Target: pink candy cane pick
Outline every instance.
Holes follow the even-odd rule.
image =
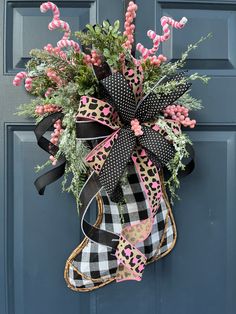
[[[179,29],[183,28],[187,22],[187,18],[185,17],[184,17],[178,22],[169,17],[163,16],[161,19],[161,27],[162,25],[164,36],[163,34],[163,39],[168,40],[170,36],[170,30],[168,25],[170,25],[174,28]]]
[[[28,77],[27,77],[25,81],[25,88],[28,92],[29,91],[32,89],[32,78]]]
[[[59,19],[60,17],[60,11],[58,7],[53,3],[48,1],[48,2],[43,3],[40,7],[40,11],[43,13],[45,13],[49,10],[52,10],[53,14],[53,19]]]
[[[58,41],[57,46],[61,48],[68,47],[73,47],[75,51],[79,52],[80,50],[80,48],[79,44],[72,40],[65,39],[61,39],[63,40]]]
[[[20,86],[23,79],[27,77],[27,73],[22,71],[22,72],[17,73],[14,78],[13,81],[13,85],[16,86]]]
[[[62,38],[57,44],[58,47],[62,48],[66,47],[70,47],[74,48],[75,51],[79,52],[80,48],[79,44],[72,40],[69,40],[71,34],[71,30],[69,24],[66,22],[60,19],[60,12],[58,8],[54,3],[50,2],[46,2],[41,5],[40,10],[44,13],[48,11],[49,9],[53,11],[53,19],[49,24],[47,29],[52,30],[60,28],[65,32]]]
[[[53,30],[59,28],[61,28],[65,33],[62,39],[68,39],[70,36],[71,32],[70,27],[68,23],[59,19],[54,19],[49,23],[48,28],[49,30]]]
[[[150,50],[146,48],[140,43],[137,44],[136,48],[142,55],[143,59],[147,59],[150,55],[154,55],[159,48],[160,43],[165,41],[169,39],[170,37],[170,32],[169,25],[177,29],[180,29],[184,27],[187,22],[187,18],[185,17],[184,17],[178,22],[169,17],[163,16],[161,19],[161,24],[163,31],[163,35],[157,35],[154,31],[150,30],[147,32],[147,36],[151,39],[153,40],[153,46]]]

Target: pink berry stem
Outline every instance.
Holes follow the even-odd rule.
[[[54,131],[51,135],[51,140],[49,141],[55,145],[57,145],[59,141],[59,139],[63,131],[62,126],[62,122],[61,120],[57,120],[54,125]],[[52,154],[49,158],[52,163],[53,166],[55,166],[57,162],[57,160]]]
[[[126,14],[125,14],[124,33],[123,33],[126,37],[127,35],[127,40],[125,41],[124,46],[126,49],[130,50],[132,49],[132,45],[134,41],[134,34],[135,26],[133,22],[135,17],[136,17],[136,13],[138,6],[132,1],[130,1],[128,5]]]
[[[60,47],[56,47],[54,48],[51,44],[47,44],[44,48],[44,50],[51,54],[53,54],[57,55],[62,59],[68,62],[66,53],[60,50],[62,49]]]
[[[185,127],[187,127],[194,128],[196,124],[196,120],[191,120],[189,117],[189,110],[185,107],[178,104],[179,105],[174,105],[174,104],[166,107],[163,112],[165,117],[169,117],[173,120],[181,124]]]

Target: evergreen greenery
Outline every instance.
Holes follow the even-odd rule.
[[[89,151],[89,147],[83,142],[77,141],[76,136],[75,121],[79,103],[81,96],[85,95],[89,96],[96,95],[98,91],[98,82],[93,72],[92,67],[87,65],[84,61],[84,57],[82,53],[74,53],[72,49],[67,50],[67,60],[61,59],[58,55],[50,53],[44,50],[34,49],[30,52],[31,60],[27,63],[28,76],[33,78],[32,87],[30,94],[36,97],[28,104],[19,105],[18,115],[22,115],[34,118],[38,122],[44,117],[35,114],[35,107],[38,105],[55,104],[62,108],[64,114],[63,123],[63,131],[60,138],[58,155],[64,155],[67,161],[63,183],[63,190],[73,193],[79,207],[79,193],[89,172],[84,160]],[[97,53],[103,56],[113,71],[117,71],[121,70],[121,55],[125,56],[133,64],[133,59],[129,52],[124,50],[123,45],[126,39],[120,31],[119,20],[112,25],[105,20],[102,25],[91,26],[87,25],[87,32],[77,32],[76,35],[80,42],[87,47],[87,53],[96,48]],[[178,171],[183,168],[182,159],[187,156],[186,144],[191,143],[188,137],[183,134],[175,134],[163,118],[159,117],[157,124],[166,131],[170,140],[173,142],[176,152],[174,159],[168,164],[168,168],[171,173],[171,178],[165,183],[171,193],[173,198],[176,194],[175,190],[179,187]],[[196,43],[188,47],[179,60],[173,63],[164,63],[159,67],[152,65],[148,59],[142,64],[144,71],[144,79],[143,88],[147,94],[162,77],[176,74],[184,65],[189,53],[199,45],[203,41],[211,35],[202,38]],[[170,93],[180,84],[198,79],[206,83],[209,78],[194,73],[179,82],[173,81],[157,86],[154,91],[157,95],[161,93]],[[191,110],[196,110],[201,108],[201,101],[194,98],[188,92],[181,97],[177,102]],[[48,78],[46,71],[49,69],[55,71],[64,82],[59,88],[54,82]],[[54,92],[47,97],[43,96],[48,88],[54,88]],[[51,163],[47,161],[44,165],[35,168],[38,172]],[[126,173],[121,180],[122,184],[127,184]],[[122,218],[122,204],[119,204]]]

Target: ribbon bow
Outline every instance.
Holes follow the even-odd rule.
[[[173,146],[164,134],[162,134],[156,124],[158,116],[163,109],[172,103],[188,90],[190,83],[179,84],[175,91],[166,95],[162,94],[157,96],[155,93],[151,92],[145,96],[138,102],[138,91],[142,90],[142,86],[135,85],[135,81],[142,82],[142,79],[136,79],[130,84],[122,74],[117,73],[108,76],[100,81],[100,92],[105,101],[91,97],[83,96],[80,102],[77,118],[93,121],[110,128],[113,132],[111,135],[107,136],[105,140],[96,146],[89,154],[86,159],[91,168],[98,174],[99,180],[112,200],[116,201],[120,198],[119,191],[119,182],[126,167],[132,157],[139,174],[142,172],[140,168],[141,165],[140,158],[146,156],[149,166],[154,163],[157,168],[167,164],[174,156],[175,151]],[[170,80],[180,81],[183,78],[184,74],[180,73]]]

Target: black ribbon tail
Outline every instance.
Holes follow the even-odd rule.
[[[179,171],[178,176],[180,178],[184,177],[192,173],[195,167],[195,163],[194,159],[195,155],[194,150],[192,145],[188,144],[186,145],[186,149],[189,155],[187,158],[183,158],[182,163],[183,163],[185,167],[184,169]]]
[[[102,61],[102,64],[99,66],[97,66],[93,65],[93,70],[95,75],[99,81],[111,75],[112,73],[112,72],[107,62],[106,61]]]
[[[52,143],[46,138],[45,139],[44,135],[56,121],[63,118],[64,114],[60,112],[57,112],[50,115],[49,115],[40,121],[35,128],[34,132],[36,136],[38,145],[44,150],[51,155],[55,156],[58,151],[58,147]],[[47,172],[36,179],[34,183],[39,194],[43,196],[46,186],[54,182],[60,178],[64,174],[65,170],[66,160],[64,156],[60,156],[57,161],[57,165]]]
[[[195,167],[194,155],[195,155],[192,145],[188,144],[186,146],[186,150],[187,150],[189,155],[187,158],[183,158],[182,163],[183,163],[185,167],[183,170],[179,170],[178,173],[178,178],[180,179],[192,173]],[[165,180],[168,180],[171,176],[171,174],[167,167],[164,167],[163,170]]]
[[[57,166],[54,166],[54,168],[45,173],[39,177],[35,180],[34,184],[37,190],[40,195],[43,195],[45,190],[46,186],[56,181],[61,177],[63,176],[65,171],[65,167],[66,161],[64,157],[60,157],[57,161]]]
[[[92,202],[102,189],[102,186],[100,182],[98,177],[94,171],[85,183],[80,193],[79,197],[82,204],[80,208],[81,226],[82,231],[86,237],[92,241],[109,247],[115,250],[118,244],[119,236],[116,234],[96,227],[87,222],[85,219],[86,214]]]

